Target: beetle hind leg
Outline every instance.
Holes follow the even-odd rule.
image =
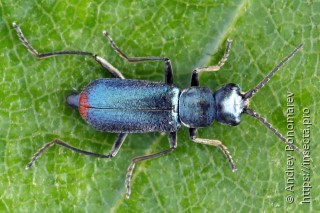
[[[59,139],[55,139],[52,141],[46,144],[37,151],[34,155],[29,163],[27,164],[26,169],[29,169],[35,162],[46,150],[55,145],[58,145],[66,148],[78,153],[94,157],[101,158],[111,158],[115,156],[117,154],[127,135],[127,133],[122,133],[118,134],[117,138],[109,154],[107,155],[100,154],[87,151],[74,147],[70,145]]]
[[[40,59],[62,55],[78,55],[89,56],[93,57],[96,62],[98,63],[107,71],[112,75],[117,78],[125,79],[121,72],[114,67],[107,61],[101,57],[95,54],[90,52],[80,51],[60,51],[54,52],[40,53],[34,48],[32,46],[28,41],[22,32],[22,31],[18,25],[17,25],[14,21],[13,26],[17,32],[19,38],[22,42],[25,47],[35,56]]]

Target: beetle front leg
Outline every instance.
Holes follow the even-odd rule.
[[[217,140],[215,140],[199,138],[196,137],[197,131],[197,129],[195,128],[190,128],[189,131],[191,140],[197,143],[199,143],[213,146],[217,146],[224,154],[227,158],[231,167],[233,172],[236,172],[237,170],[237,169],[234,163],[231,155],[226,146],[223,145],[221,141]]]
[[[165,57],[131,57],[127,56],[127,54],[122,51],[113,40],[107,31],[103,31],[103,33],[107,38],[109,40],[110,44],[115,51],[123,58],[127,60],[129,62],[135,63],[139,62],[154,61],[164,61],[165,63],[165,82],[168,84],[173,84],[173,72],[171,63],[170,59],[169,59]]]
[[[199,80],[199,73],[204,72],[209,72],[221,70],[219,69],[224,65],[228,58],[230,51],[232,40],[228,39],[227,42],[225,51],[223,56],[221,60],[219,61],[217,65],[209,66],[207,67],[197,68],[194,70],[193,71],[191,81],[191,86],[198,86],[200,85]]]
[[[177,136],[176,132],[170,132],[169,134],[169,138],[170,148],[168,149],[154,154],[137,157],[132,160],[131,163],[128,168],[126,178],[125,184],[127,189],[126,198],[129,198],[131,194],[131,190],[130,186],[132,174],[136,163],[146,160],[162,156],[171,152],[177,147]]]
[[[26,167],[26,169],[28,169],[32,166],[39,156],[43,154],[47,149],[55,145],[58,145],[66,148],[76,152],[82,154],[94,157],[101,158],[111,158],[115,156],[117,154],[127,135],[127,133],[121,133],[119,134],[118,134],[117,138],[109,154],[107,155],[99,154],[82,150],[78,148],[72,146],[66,143],[59,139],[55,139],[52,141],[46,144],[35,153],[31,160]]]

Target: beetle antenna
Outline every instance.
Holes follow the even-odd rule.
[[[246,93],[244,95],[244,99],[248,99],[254,96],[256,92],[264,86],[270,79],[280,68],[282,66],[289,60],[293,57],[296,52],[300,50],[303,46],[303,43],[302,43],[295,49],[285,58],[267,75],[262,81],[258,83],[258,85]]]
[[[288,142],[286,138],[276,129],[264,118],[259,115],[255,110],[246,108],[243,112],[257,119],[265,126],[269,129],[279,138],[287,145],[294,149],[296,151],[303,156],[307,156],[304,154],[303,155],[303,151],[293,144]]]

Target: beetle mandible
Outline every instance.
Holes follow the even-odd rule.
[[[54,145],[59,145],[79,153],[100,158],[112,158],[117,154],[128,133],[165,132],[169,133],[169,142],[170,148],[153,154],[133,158],[128,168],[125,183],[127,191],[125,195],[128,199],[131,193],[130,183],[135,163],[161,156],[171,152],[177,147],[177,132],[181,124],[189,128],[190,139],[194,142],[218,147],[226,157],[233,171],[237,170],[234,162],[226,146],[219,140],[206,139],[197,137],[197,128],[210,126],[215,121],[234,126],[239,124],[241,120],[241,114],[245,113],[257,119],[287,145],[303,155],[302,151],[293,144],[288,142],[286,138],[254,110],[249,108],[249,99],[253,97],[258,90],[262,88],[279,69],[285,63],[299,50],[304,46],[301,44],[279,63],[257,86],[245,93],[241,92],[239,86],[230,82],[213,93],[209,88],[200,86],[199,79],[199,73],[217,71],[224,65],[228,58],[232,40],[227,40],[226,48],[223,56],[217,65],[193,69],[191,80],[191,87],[181,90],[173,85],[173,72],[171,62],[167,57],[128,57],[116,44],[107,32],[102,31],[117,54],[129,62],[164,61],[165,67],[165,83],[160,83],[141,80],[126,80],[121,72],[111,65],[108,61],[93,53],[80,51],[63,51],[43,53],[38,53],[27,40],[17,24],[12,23],[20,39],[30,52],[38,58],[44,58],[62,55],[77,55],[90,56],[115,78],[104,78],[93,81],[79,93],[69,95],[66,100],[68,105],[78,109],[83,119],[89,124],[100,131],[117,133],[118,135],[109,154],[105,155],[89,152],[72,146],[59,139],[55,139],[45,145],[37,151],[26,168],[30,168],[41,154],[50,147]]]

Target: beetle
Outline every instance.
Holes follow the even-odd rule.
[[[30,45],[17,23],[12,23],[17,33],[19,38],[29,51],[38,58],[44,58],[62,55],[75,55],[90,56],[115,78],[95,79],[79,93],[70,95],[65,99],[68,105],[79,110],[81,117],[90,125],[96,129],[105,132],[118,133],[117,137],[110,152],[106,155],[89,152],[72,146],[59,139],[55,139],[46,144],[35,153],[27,167],[28,170],[43,152],[54,145],[59,145],[79,153],[100,158],[111,158],[115,156],[129,133],[163,132],[169,133],[169,142],[170,148],[156,153],[134,158],[128,168],[125,183],[127,192],[125,197],[129,198],[131,192],[130,183],[133,171],[136,163],[165,155],[176,149],[177,145],[177,131],[182,125],[188,127],[190,138],[194,142],[218,147],[226,157],[233,171],[238,170],[226,146],[221,141],[197,137],[197,128],[210,126],[214,121],[233,126],[240,124],[241,114],[245,113],[257,119],[270,130],[289,147],[303,155],[302,151],[295,145],[288,142],[285,137],[253,109],[249,108],[249,99],[253,97],[258,90],[262,88],[279,69],[286,62],[299,50],[303,47],[302,43],[298,46],[273,69],[257,86],[245,93],[241,92],[239,86],[233,83],[226,84],[213,93],[209,88],[200,86],[199,73],[218,71],[226,62],[230,52],[231,40],[227,40],[225,53],[217,65],[193,69],[191,79],[191,87],[181,90],[173,84],[173,72],[171,62],[167,57],[128,57],[117,45],[106,31],[103,32],[115,52],[129,62],[163,61],[165,65],[165,82],[161,83],[142,80],[126,80],[121,72],[104,59],[96,54],[90,52],[76,51],[64,51],[40,53]]]

